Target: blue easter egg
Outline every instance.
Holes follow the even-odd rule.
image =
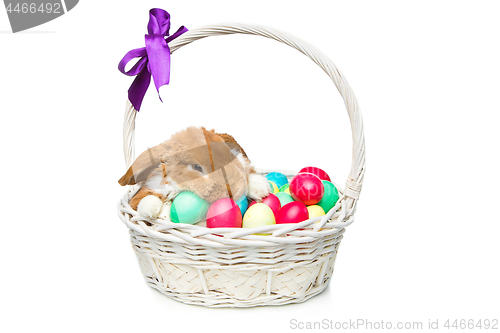
[[[236,202],[241,212],[242,216],[244,215],[248,208],[248,204],[249,205],[247,197],[244,195],[242,195]]]
[[[288,184],[288,180],[284,174],[277,172],[272,172],[268,174],[267,173],[266,177],[268,180],[274,182],[277,186],[279,188],[286,184]]]

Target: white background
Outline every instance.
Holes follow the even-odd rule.
[[[498,1],[231,1],[86,1],[82,1],[65,16],[22,33],[11,34],[6,12],[0,9],[0,101],[2,116],[0,131],[2,190],[0,326],[4,332],[46,331],[51,332],[203,332],[211,328],[223,332],[291,332],[290,320],[308,322],[326,319],[336,322],[363,319],[374,322],[406,322],[438,320],[441,327],[447,319],[499,319],[499,215],[500,64]],[[125,170],[121,145],[122,121],[127,89],[133,80],[117,71],[118,60],[130,49],[143,47],[149,8],[162,7],[172,14],[172,33],[181,25],[193,28],[212,23],[239,22],[265,24],[289,32],[313,44],[329,56],[348,79],[357,96],[364,117],[367,153],[367,171],[355,223],[347,229],[328,290],[303,304],[247,309],[210,309],[178,303],[149,288],[143,280],[124,225],[117,216],[116,205],[124,190],[117,182]],[[240,35],[209,38],[195,43],[172,54],[171,84],[162,90],[164,103],[160,102],[152,85],[137,117],[137,152],[167,139],[172,133],[189,125],[202,125],[235,135],[258,168],[296,169],[312,164],[326,169],[337,183],[344,184],[349,170],[351,143],[349,122],[341,98],[329,78],[307,58],[282,44],[258,37]]]

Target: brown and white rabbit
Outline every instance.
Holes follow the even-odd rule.
[[[207,130],[203,127],[189,127],[184,130],[176,133],[168,140],[161,144],[147,150],[140,155],[119,181],[122,186],[140,183],[141,188],[130,201],[131,207],[141,215],[151,219],[157,218],[161,212],[165,202],[171,200],[181,191],[190,191],[210,203],[225,197],[231,197],[236,201],[243,195],[258,201],[270,193],[270,186],[268,180],[263,176],[256,173],[244,151],[232,136],[227,134],[218,134],[213,130]]]

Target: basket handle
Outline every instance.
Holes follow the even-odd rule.
[[[319,50],[302,40],[287,33],[270,28],[266,26],[230,23],[221,25],[209,25],[186,32],[169,43],[171,54],[181,47],[203,38],[218,35],[241,34],[256,35],[266,37],[286,44],[307,56],[326,72],[335,84],[343,99],[350,119],[353,143],[353,148],[351,168],[344,191],[349,211],[346,214],[346,218],[354,213],[356,203],[360,193],[365,171],[365,148],[362,118],[357,101],[353,92],[347,81],[331,60]],[[128,169],[135,157],[135,151],[134,135],[136,111],[129,101],[127,101],[124,123],[124,131],[123,136],[125,160]]]

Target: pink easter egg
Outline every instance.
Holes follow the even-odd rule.
[[[308,167],[306,167],[300,170],[299,173],[311,173],[317,176],[322,180],[326,180],[331,182],[331,180],[328,174],[323,170],[319,168],[310,166]]]
[[[214,202],[209,208],[207,214],[207,228],[240,228],[242,225],[242,217],[241,212],[237,204],[232,199],[228,198],[224,198]]]
[[[273,212],[273,213],[276,218],[276,215],[281,207],[281,203],[278,197],[275,195],[271,193],[267,196],[268,197],[263,198],[261,202],[265,204],[270,207]],[[252,201],[249,206],[250,207],[258,202],[255,201]]]
[[[309,213],[307,209],[306,205],[299,201],[295,201],[287,204],[282,207],[278,212],[276,219],[276,224],[291,223],[296,223],[304,221],[309,218]]]
[[[320,178],[313,174],[309,173],[299,173],[291,180],[289,188],[290,193],[294,200],[299,201],[307,205],[313,205],[317,203],[322,199],[324,192],[324,186]]]

